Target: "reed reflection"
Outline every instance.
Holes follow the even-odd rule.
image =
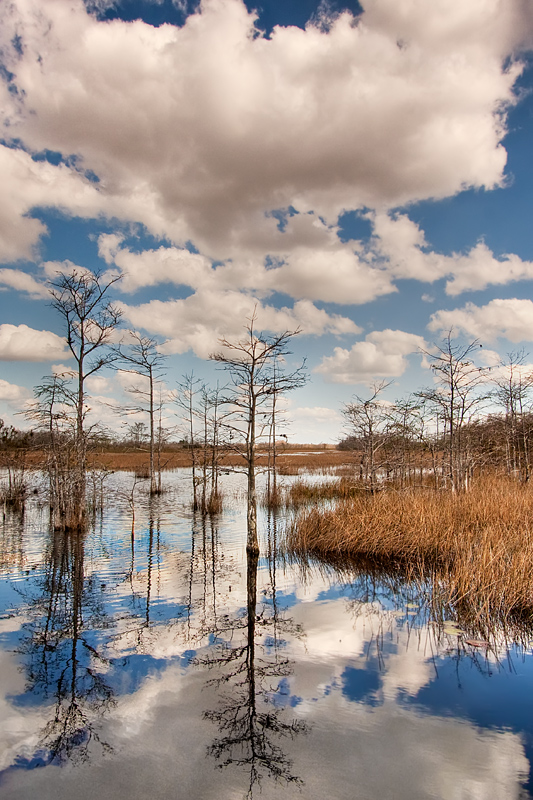
[[[24,549],[24,519],[22,514],[9,508],[3,508],[2,523],[0,526],[0,573],[8,575],[18,571],[23,571],[26,567],[26,555]]]
[[[81,531],[51,532],[47,549],[43,576],[39,582],[40,593],[29,599],[29,621],[24,624],[19,651],[24,657],[28,691],[45,701],[53,700],[52,715],[40,733],[41,755],[46,761],[60,763],[69,759],[77,761],[89,758],[91,745],[96,743],[106,752],[112,747],[100,737],[99,722],[106,711],[115,704],[113,692],[105,677],[110,662],[103,654],[98,639],[97,631],[112,625],[104,609],[101,585],[92,578],[86,579],[84,573],[85,534]]]

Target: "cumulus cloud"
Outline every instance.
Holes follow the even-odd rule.
[[[155,300],[135,307],[119,302],[124,318],[136,327],[162,337],[166,340],[159,350],[165,353],[183,353],[190,349],[201,358],[206,358],[218,348],[220,338],[239,339],[243,336],[246,320],[251,318],[255,308],[257,329],[279,333],[289,330],[301,329],[304,334],[321,335],[328,332],[339,335],[360,332],[359,328],[351,319],[335,314],[330,314],[306,300],[297,301],[292,308],[284,307],[280,309],[259,303],[253,296],[234,291],[221,292],[206,291],[196,293],[185,299],[165,301]]]
[[[348,12],[321,26],[275,28],[269,38],[257,33],[254,12],[248,12],[242,0],[205,0],[181,28],[165,25],[155,28],[141,22],[101,21],[89,14],[81,0],[21,0],[1,5],[1,41],[7,76],[0,91],[6,138],[23,143],[27,151],[55,150],[70,158],[57,166],[32,160],[28,152],[2,147],[4,187],[0,201],[0,256],[11,259],[28,254],[44,231],[42,224],[28,214],[37,205],[53,205],[82,216],[105,214],[144,223],[151,232],[182,246],[191,239],[202,253],[215,258],[235,256],[255,242],[278,238],[277,222],[267,212],[291,206],[302,212],[312,210],[331,222],[346,208],[396,206],[417,199],[450,196],[468,186],[490,188],[501,183],[506,160],[502,140],[505,133],[505,107],[514,102],[513,87],[522,67],[513,57],[533,28],[525,0],[480,0],[427,3],[420,0],[399,6],[396,0],[368,0],[356,24]]]
[[[95,395],[101,395],[106,394],[112,390],[112,382],[106,377],[102,375],[94,375],[89,377],[85,381],[85,386],[87,391]]]
[[[299,407],[292,409],[291,413],[299,418],[304,418],[320,422],[329,421],[333,420],[337,421],[341,420],[341,417],[337,410],[331,408],[314,406],[316,407]]]
[[[329,381],[335,383],[353,384],[358,383],[372,383],[376,378],[397,377],[401,376],[409,364],[405,356],[418,351],[425,343],[423,337],[402,331],[388,329],[381,331],[376,331],[367,335],[364,341],[355,343],[350,350],[336,346],[333,356],[325,357],[315,371],[323,375]]]
[[[135,252],[123,245],[123,237],[116,234],[103,234],[98,238],[99,254],[110,265],[118,267],[124,276],[120,287],[122,291],[133,292],[142,287],[165,283],[188,286],[195,290],[227,291],[237,289],[254,290],[266,295],[276,292],[282,292],[296,299],[353,304],[366,303],[381,295],[396,291],[389,274],[379,264],[369,263],[358,256],[357,249],[361,249],[359,242],[342,243],[338,237],[336,227],[327,226],[312,214],[293,216],[282,234],[279,230],[265,246],[269,248],[269,258],[265,260],[265,251],[250,242],[250,254],[213,265],[211,259],[183,248],[167,247]]]
[[[56,166],[43,161],[34,161],[27,152],[0,144],[0,172],[2,179],[0,190],[0,261],[7,262],[23,258],[33,259],[36,255],[37,246],[42,235],[46,233],[46,225],[31,216],[31,210],[37,207],[56,207],[74,215],[95,216],[105,211],[105,203],[93,183],[74,169],[63,164]],[[6,138],[10,132],[4,129],[3,134]],[[6,6],[0,7],[0,16]],[[2,94],[0,82],[0,99]]]
[[[29,274],[21,270],[2,268],[0,271],[0,286],[26,293],[33,298],[38,299],[49,295],[47,287]]]
[[[184,285],[196,288],[206,283],[215,271],[211,267],[211,260],[183,248],[169,247],[161,247],[155,250],[147,250],[140,252],[134,252],[122,246],[123,237],[116,234],[102,234],[98,240],[99,255],[110,265],[116,265],[123,275],[120,288],[123,292],[130,293],[140,288],[168,282],[177,285]]]
[[[512,282],[533,279],[533,263],[523,261],[517,256],[512,254],[497,258],[484,242],[480,241],[466,253],[457,253],[447,256],[430,250],[423,231],[405,214],[380,214],[369,214],[373,225],[373,236],[368,256],[382,262],[382,269],[386,269],[390,278],[398,279],[407,278],[431,283],[442,278],[446,278],[446,293],[451,296],[456,296],[465,291],[483,290],[490,285],[505,285]],[[430,299],[426,294],[422,299]]]
[[[365,263],[347,245],[329,249],[317,249],[299,248],[287,255],[285,263],[277,268],[269,271],[268,278],[265,282],[270,288],[285,292],[292,297],[344,304],[361,304],[372,301],[379,296],[397,291],[393,285],[390,276],[382,269]]]
[[[433,331],[445,331],[453,329],[456,334],[462,333],[473,338],[478,338],[482,341],[493,341],[499,338],[503,338],[515,343],[526,341],[533,341],[533,301],[526,299],[511,298],[509,299],[495,299],[481,307],[470,302],[460,309],[450,310],[440,310],[431,316],[428,328]]]
[[[396,290],[395,281],[408,278],[428,283],[447,277],[446,293],[455,296],[465,291],[481,290],[490,285],[500,285],[533,278],[533,263],[522,261],[516,254],[497,258],[481,240],[467,253],[455,253],[449,256],[429,250],[423,230],[405,214],[368,213],[374,232],[369,242],[355,241],[341,242],[337,227],[327,225],[313,214],[293,214],[270,242],[269,258],[265,259],[263,250],[251,247],[247,257],[240,256],[221,263],[214,263],[207,257],[184,248],[164,246],[152,250],[132,251],[124,243],[124,238],[117,234],[104,234],[99,237],[99,254],[110,266],[119,268],[124,277],[120,288],[127,292],[163,283],[188,286],[194,290],[224,291],[247,290],[266,296],[280,291],[293,298],[344,304],[363,304]],[[424,293],[422,299],[432,303],[432,296]]]
[[[38,362],[49,361],[68,356],[65,339],[49,331],[44,330],[40,331],[31,328],[24,324],[17,326],[5,323],[0,325],[0,361],[23,361]]]
[[[19,386],[15,384],[12,384],[0,378],[0,400],[14,406],[19,407],[20,403],[26,400],[31,396],[31,392],[24,387]]]
[[[317,406],[291,406],[288,411],[287,422],[281,430],[288,431],[289,441],[322,443],[327,442],[336,442],[339,438],[339,431],[343,420],[337,409]],[[283,423],[283,416],[280,421]]]

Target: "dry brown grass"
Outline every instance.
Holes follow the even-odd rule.
[[[342,451],[334,449],[322,449],[318,447],[313,451],[308,445],[306,450],[300,446],[293,451],[287,449],[278,454],[276,461],[278,473],[282,475],[296,475],[302,472],[336,471],[345,467],[350,474],[355,470],[353,458],[353,454],[347,451]]]
[[[431,582],[434,592],[439,593],[441,602],[474,616],[478,621],[494,619],[503,620],[525,616],[533,620],[533,487],[516,483],[500,477],[486,477],[465,494],[429,491],[400,493],[393,490],[383,491],[374,496],[358,495],[338,503],[331,509],[311,508],[300,513],[288,531],[286,545],[289,552],[310,554],[332,562],[363,562],[388,570],[402,571],[419,580]]]
[[[328,470],[346,467],[351,471],[353,460],[352,453],[318,445],[283,445],[277,455],[277,466],[279,474],[297,474],[301,471],[311,471]],[[90,465],[113,470],[122,470],[140,472],[144,469],[148,469],[149,453],[144,450],[93,452],[89,454]],[[162,468],[167,469],[191,466],[191,454],[188,449],[163,451],[161,458]],[[244,458],[237,452],[228,452],[221,457],[220,466],[242,466]],[[46,453],[33,451],[27,454],[28,467],[40,468],[46,461]],[[268,462],[268,453],[259,447],[258,454],[258,467],[266,466]]]
[[[275,487],[271,485],[270,490],[266,489],[260,498],[262,505],[271,509],[289,508],[294,509],[315,504],[321,504],[325,502],[349,498],[359,491],[365,491],[364,487],[359,487],[351,481],[341,478],[324,480],[311,483],[300,478],[287,486],[276,483]]]
[[[309,483],[303,480],[297,480],[285,489],[283,503],[286,507],[297,508],[303,505],[315,504],[339,499],[344,500],[354,496],[354,494],[357,490],[352,482],[342,479],[323,481],[313,483]]]

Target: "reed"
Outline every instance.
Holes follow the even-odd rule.
[[[305,505],[321,503],[325,501],[344,500],[354,496],[358,490],[351,481],[344,479],[335,479],[337,480],[322,481],[313,483],[309,483],[303,480],[297,480],[285,489],[284,504],[286,507],[297,508]]]
[[[343,478],[341,479],[325,480],[312,483],[299,479],[288,485],[281,485],[277,483],[266,488],[260,497],[260,502],[263,507],[273,510],[284,508],[295,509],[315,504],[321,504],[328,501],[335,501],[341,499],[346,499],[361,491],[365,491],[364,487],[359,486],[352,481]]]
[[[223,509],[223,493],[219,490],[211,492],[206,501],[204,512],[213,515],[221,513]]]
[[[300,512],[286,531],[286,549],[295,554],[309,554],[331,562],[363,562],[388,571],[394,569],[422,581],[430,581],[441,602],[474,616],[479,622],[497,617],[500,621],[524,615],[533,619],[533,487],[492,475],[479,481],[469,493],[455,494],[450,492],[386,490],[373,496],[360,494],[338,502],[331,508],[310,507]]]

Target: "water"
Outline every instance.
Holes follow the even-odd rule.
[[[189,474],[184,470],[166,474],[167,492],[150,504],[144,481],[137,485],[131,507],[132,474],[116,474],[106,484],[106,509],[85,537],[51,535],[39,493],[31,500],[23,520],[8,516],[0,533],[0,796],[15,800],[79,798],[130,799],[280,797],[379,800],[530,798],[530,763],[533,756],[533,664],[529,640],[515,646],[496,636],[489,649],[466,644],[464,639],[431,624],[428,594],[400,581],[283,562],[277,551],[283,520],[260,515],[262,546],[260,561],[246,560],[243,487],[236,475],[225,477],[227,508],[217,521],[194,516],[189,509]]]

